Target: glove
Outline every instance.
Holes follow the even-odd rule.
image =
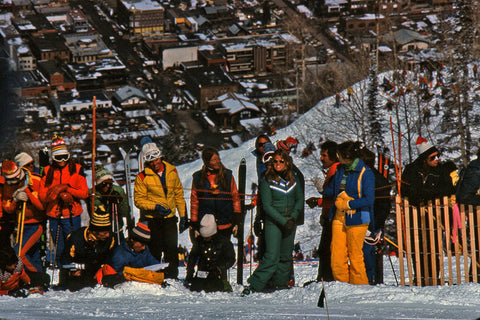
[[[167,209],[162,206],[158,204],[155,206],[155,210],[159,213],[159,215],[163,217],[167,216],[172,212],[171,209]]]
[[[307,205],[311,208],[313,208],[317,206],[318,206],[318,202],[319,198],[317,197],[312,197],[306,200]]]
[[[71,194],[67,192],[61,192],[59,195],[60,198],[66,206],[69,206],[73,204],[74,202],[74,200]]]
[[[380,242],[382,237],[382,231],[380,230],[376,233],[372,232],[369,230],[367,230],[364,242],[370,245],[374,245]]]
[[[8,295],[13,297],[20,298],[24,298],[28,296],[29,294],[29,290],[25,288],[21,288],[13,291],[8,291]]]
[[[234,225],[232,229],[232,235],[235,237],[237,237],[238,229],[239,228],[238,225]]]
[[[262,233],[263,229],[262,227],[262,223],[261,219],[255,219],[253,226],[253,230],[255,235],[258,237],[260,237]]]
[[[15,202],[26,202],[29,200],[28,195],[25,190],[26,189],[26,185],[25,187],[20,188],[15,191],[12,196]]]
[[[119,273],[116,274],[103,276],[102,281],[102,285],[109,288],[113,288],[116,285],[125,281],[126,281],[124,276],[122,275],[124,274],[117,274]]]
[[[179,223],[179,233],[183,233],[187,228],[188,230],[188,222],[186,217],[181,217]]]
[[[66,191],[68,187],[68,185],[66,184],[58,184],[60,185],[56,185],[49,188],[47,192],[47,198],[49,201],[53,201],[57,199],[55,198],[62,192]]]
[[[291,217],[287,217],[287,221],[284,225],[284,230],[286,234],[290,234],[294,230],[295,226],[295,220]]]
[[[344,191],[338,195],[335,201],[335,205],[338,210],[345,211],[351,209],[349,205],[349,201],[352,200],[353,200],[353,198],[347,195],[345,191]]]

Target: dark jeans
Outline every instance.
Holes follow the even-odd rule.
[[[330,248],[332,237],[332,229],[331,222],[327,222],[323,228],[318,249],[319,261],[317,277],[317,281],[322,281],[322,277],[324,281],[334,281],[331,266],[331,252]]]
[[[148,223],[151,233],[151,240],[149,246],[150,251],[157,260],[168,263],[168,267],[163,270],[165,274],[165,278],[177,278],[178,274],[178,265],[179,263],[177,251],[178,242],[177,225],[177,220],[176,216],[171,218],[161,219],[150,219]],[[163,261],[161,260],[163,255]]]

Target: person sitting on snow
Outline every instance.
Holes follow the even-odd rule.
[[[13,248],[9,246],[4,246],[0,251],[0,296],[7,294],[13,296],[27,296],[21,289],[25,286],[30,284],[30,279],[25,270],[22,261],[16,254]]]
[[[114,249],[110,258],[108,265],[104,265],[102,272],[104,273],[103,277],[100,281],[104,286],[111,287],[126,280],[123,273],[126,266],[127,267],[138,269],[144,269],[145,267],[159,264],[159,261],[149,252],[148,244],[151,238],[150,231],[148,227],[148,222],[138,222],[136,226],[132,229],[128,238],[122,242],[119,246]],[[159,273],[158,276],[162,279],[158,282],[163,283],[163,273]]]
[[[97,283],[95,276],[96,273],[106,261],[109,254],[115,245],[115,241],[112,235],[112,227],[110,218],[108,213],[103,206],[98,206],[92,215],[88,227],[83,227],[74,231],[68,236],[65,247],[62,253],[60,261],[62,265],[60,272],[59,286],[72,291],[76,291],[86,287],[94,287]]]
[[[227,271],[235,262],[235,252],[232,244],[228,238],[217,234],[217,225],[213,214],[205,214],[200,223],[199,231],[200,235],[194,243],[189,255],[186,278],[186,286],[193,291],[203,291],[207,292],[220,291],[232,292],[232,289],[227,279]],[[197,271],[194,276],[195,263],[197,266]]]

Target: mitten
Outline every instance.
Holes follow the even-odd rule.
[[[345,211],[351,209],[349,205],[349,201],[354,199],[352,197],[348,196],[346,192],[344,191],[338,195],[335,201],[335,205],[337,209],[341,211]]]
[[[25,191],[26,187],[23,187],[18,189],[13,193],[12,198],[13,198],[15,202],[26,202],[29,200],[28,195]]]
[[[323,187],[325,180],[323,177],[317,177],[314,182],[316,188],[319,193],[323,193],[323,189],[324,189]]]
[[[159,213],[159,215],[163,217],[167,216],[171,213],[171,209],[167,209],[162,206],[158,204],[155,206],[155,210]]]
[[[69,206],[73,204],[74,202],[74,200],[71,194],[67,192],[61,192],[59,195],[60,198],[66,206]]]
[[[313,208],[317,206],[318,206],[318,202],[319,198],[317,197],[312,197],[306,200],[307,205],[311,208]]]
[[[57,196],[62,192],[66,191],[68,187],[68,185],[64,184],[58,184],[60,185],[56,185],[49,188],[47,192],[47,197],[48,201],[52,201],[56,200]]]
[[[186,217],[181,217],[179,223],[179,233],[183,233],[188,227],[188,222]]]
[[[286,234],[290,234],[294,230],[295,226],[295,220],[291,217],[287,217],[287,222],[283,225]]]

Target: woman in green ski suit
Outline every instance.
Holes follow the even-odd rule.
[[[262,291],[270,280],[275,289],[287,288],[287,284],[289,280],[290,269],[296,228],[295,221],[303,206],[304,198],[303,191],[298,180],[293,173],[292,169],[293,165],[292,159],[286,150],[276,150],[272,158],[272,163],[268,168],[264,179],[261,181],[260,188],[261,197],[266,216],[265,221],[265,242],[266,246],[264,255],[259,265],[254,272],[248,279],[250,286],[246,287],[243,293],[248,294],[253,291]]]

